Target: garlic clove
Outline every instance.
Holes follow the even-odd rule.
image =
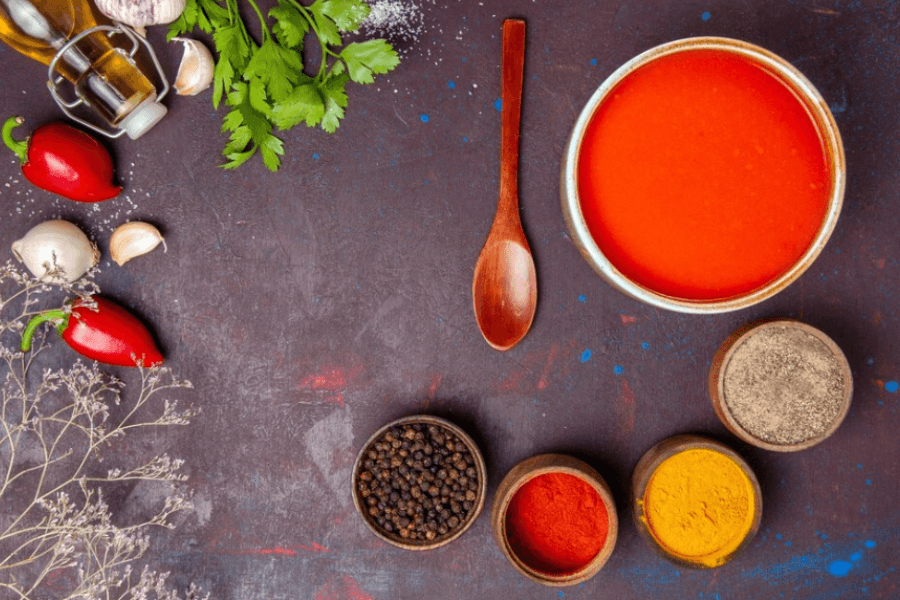
[[[215,66],[213,57],[208,48],[199,41],[187,38],[175,37],[172,41],[181,41],[185,47],[174,85],[177,95],[196,95],[209,87],[213,80]]]
[[[135,221],[124,224],[115,229],[110,238],[110,255],[114,262],[121,266],[133,258],[150,252],[162,243],[165,252],[167,250],[164,239],[157,228],[149,223]]]
[[[38,280],[49,283],[74,282],[99,263],[100,251],[76,225],[64,220],[50,220],[33,227],[25,236],[12,244],[12,252],[19,261],[23,263]]]
[[[105,15],[115,21],[121,22],[134,27],[143,27],[171,23],[179,17],[185,8],[186,0],[95,0],[96,7]]]

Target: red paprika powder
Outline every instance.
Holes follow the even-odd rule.
[[[516,492],[509,504],[506,515],[506,532],[511,548],[518,558],[534,569],[556,575],[573,573],[585,566],[602,550],[608,534],[609,518],[604,502],[599,493],[587,482],[573,475],[565,473],[546,473],[531,479]]]

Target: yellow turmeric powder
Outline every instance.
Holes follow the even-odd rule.
[[[648,483],[643,500],[643,518],[654,539],[669,553],[684,560],[708,567],[720,566],[740,546],[752,528],[756,506],[753,486],[748,476],[733,459],[717,451],[708,449],[690,449],[669,457],[658,466]]]

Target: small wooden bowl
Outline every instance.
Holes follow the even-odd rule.
[[[632,478],[631,500],[634,521],[640,535],[662,557],[680,566],[693,569],[708,569],[721,566],[729,562],[743,551],[758,531],[761,522],[762,510],[762,497],[760,485],[754,473],[747,463],[732,450],[723,444],[704,436],[689,434],[684,434],[671,437],[659,443],[646,452],[635,467]],[[703,556],[693,560],[680,555],[663,545],[651,529],[644,508],[644,499],[653,475],[664,461],[682,452],[696,449],[710,450],[724,455],[732,460],[749,479],[753,491],[754,513],[750,527],[744,538],[736,548],[727,554],[715,560],[715,564],[704,563]]]
[[[614,499],[608,486],[599,473],[583,461],[567,455],[559,454],[542,454],[524,460],[511,469],[500,483],[492,505],[491,516],[492,530],[496,541],[502,552],[517,570],[533,581],[550,586],[570,586],[586,581],[599,572],[608,560],[614,548],[618,532],[618,521]],[[551,473],[572,475],[589,484],[599,494],[608,515],[608,527],[606,539],[601,549],[591,560],[575,571],[566,573],[550,573],[536,568],[518,556],[510,542],[507,530],[507,511],[513,498],[523,485],[536,477]]]
[[[487,487],[487,477],[486,466],[481,451],[469,435],[456,425],[444,419],[429,415],[413,415],[396,420],[385,425],[370,436],[359,452],[352,471],[352,492],[355,507],[365,523],[374,534],[384,541],[398,547],[408,550],[418,551],[435,549],[451,542],[467,531],[479,516],[484,506]],[[438,536],[433,540],[409,540],[396,535],[392,535],[381,529],[368,513],[365,503],[358,490],[359,476],[366,454],[372,445],[377,441],[391,428],[412,424],[434,425],[453,434],[464,444],[474,460],[477,473],[478,483],[474,505],[460,525],[455,529],[442,536]]]
[[[853,391],[852,375],[849,364],[843,352],[827,335],[815,328],[793,319],[777,319],[748,324],[736,330],[722,343],[713,358],[708,380],[709,393],[715,412],[726,427],[735,435],[747,443],[767,450],[789,452],[807,449],[827,439],[842,423],[850,408]],[[746,342],[756,336],[780,331],[792,333],[794,340],[821,342],[821,349],[804,345],[795,351],[806,353],[824,351],[831,361],[830,368],[839,372],[843,380],[838,407],[830,410],[831,418],[825,425],[816,424],[815,433],[811,435],[802,435],[798,432],[794,441],[778,441],[765,439],[741,423],[740,413],[729,406],[726,390],[726,378],[730,361]],[[799,424],[798,417],[789,412],[791,407],[786,403],[779,407],[784,411],[775,415],[787,423]],[[809,376],[810,367],[801,364],[791,372],[793,381],[800,381],[798,377]],[[746,347],[747,356],[762,358],[764,353],[752,352]],[[823,410],[821,403],[808,406],[809,411]],[[822,396],[817,394],[809,394],[821,401]]]

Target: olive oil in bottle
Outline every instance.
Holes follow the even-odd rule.
[[[166,108],[157,101],[157,91],[153,84],[139,68],[129,53],[114,44],[109,34],[116,28],[89,0],[0,0],[0,39],[21,53],[47,65],[53,64],[55,71],[74,84],[76,95],[111,126],[122,130],[133,139],[137,139],[159,121],[166,113]],[[66,110],[59,98],[55,98],[62,108]],[[51,84],[51,91],[55,92],[55,86]]]

